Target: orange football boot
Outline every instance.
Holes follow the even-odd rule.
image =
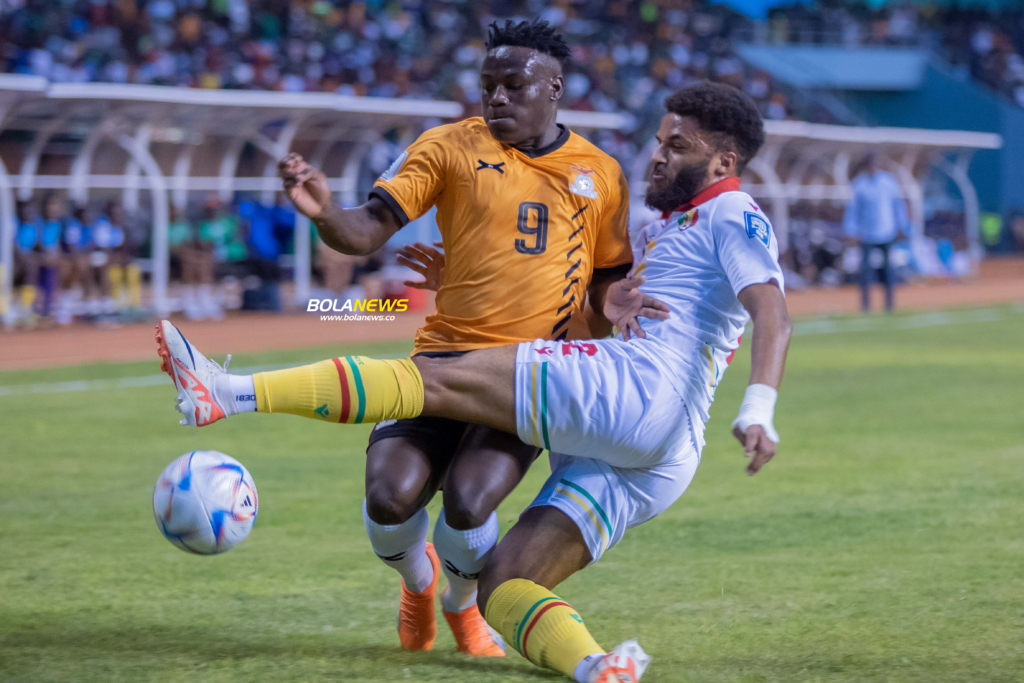
[[[427,542],[426,552],[431,562],[433,570],[433,578],[430,586],[418,594],[407,589],[403,579],[398,620],[398,631],[402,649],[409,651],[428,651],[432,649],[436,637],[437,627],[435,612],[435,600],[439,577],[441,572],[439,559],[432,543]]]
[[[610,653],[606,654],[591,673],[591,683],[638,683],[652,658],[641,649],[636,639],[631,639],[615,647]]]
[[[505,651],[504,642],[500,635],[488,625],[481,614],[477,605],[474,604],[458,612],[443,611],[444,616],[454,635],[458,651],[476,657],[505,657]]]

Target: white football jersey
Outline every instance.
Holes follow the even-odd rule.
[[[647,279],[641,290],[671,307],[669,318],[663,321],[643,318],[639,321],[669,377],[684,396],[699,451],[704,445],[703,433],[716,388],[739,345],[749,316],[736,295],[748,286],[774,280],[784,292],[783,274],[778,261],[778,244],[767,217],[749,195],[739,190],[739,178],[729,178],[712,185],[679,210],[640,229],[634,240],[634,275],[641,274]]]

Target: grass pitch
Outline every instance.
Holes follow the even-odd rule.
[[[741,352],[718,392],[701,467],[688,493],[663,516],[633,531],[601,562],[565,583],[558,592],[579,610],[597,639],[608,647],[635,635],[654,658],[644,683],[687,681],[1020,681],[1024,676],[1024,449],[1021,443],[1024,315],[1007,307],[987,322],[918,328],[913,318],[875,319],[874,330],[795,337],[776,421],[783,440],[779,457],[754,479],[743,476],[743,458],[727,432],[746,383],[750,355]],[[363,452],[369,427],[342,428],[285,416],[242,416],[197,432],[177,427],[170,386],[0,396],[0,681],[314,681],[536,681],[561,679],[533,668],[515,653],[501,661],[476,661],[459,656],[443,622],[434,652],[426,654],[401,653],[394,630],[399,581],[371,552],[361,522]],[[247,464],[262,498],[259,518],[249,539],[226,555],[206,559],[180,552],[159,536],[149,508],[156,475],[177,455],[198,448],[223,450]],[[0,386],[155,374],[157,362],[0,374]],[[499,512],[505,530],[544,480],[542,460]],[[316,360],[339,352],[323,349],[239,357],[236,366]],[[342,349],[347,353],[393,353],[409,349],[404,344]]]

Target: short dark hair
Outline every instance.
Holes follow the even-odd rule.
[[[570,48],[564,38],[546,21],[538,19],[530,21],[522,21],[517,23],[507,19],[502,27],[496,21],[488,26],[488,37],[485,44],[488,51],[503,46],[526,47],[555,58],[562,66],[567,61],[571,54]]]
[[[701,129],[716,135],[721,140],[719,149],[730,148],[739,155],[738,171],[742,172],[746,165],[756,154],[765,141],[765,136],[763,120],[754,102],[746,95],[735,88],[724,84],[706,81],[683,89],[668,97],[664,102],[668,112],[683,116],[691,116],[697,119]]]

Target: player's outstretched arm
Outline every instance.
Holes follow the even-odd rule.
[[[738,298],[749,313],[753,322],[752,361],[750,380],[738,417],[733,423],[733,434],[743,444],[746,457],[751,458],[746,470],[749,475],[756,474],[775,454],[779,438],[773,424],[773,417],[777,391],[782,379],[792,328],[783,293],[773,282],[748,286],[739,293]]]
[[[285,192],[298,211],[310,219],[315,225],[322,240],[330,248],[349,255],[364,255],[372,253],[381,247],[401,226],[399,220],[381,199],[373,196],[366,204],[350,209],[344,209],[332,203],[330,191],[325,174],[305,161],[300,155],[292,153],[279,162],[279,175],[283,179]]]

